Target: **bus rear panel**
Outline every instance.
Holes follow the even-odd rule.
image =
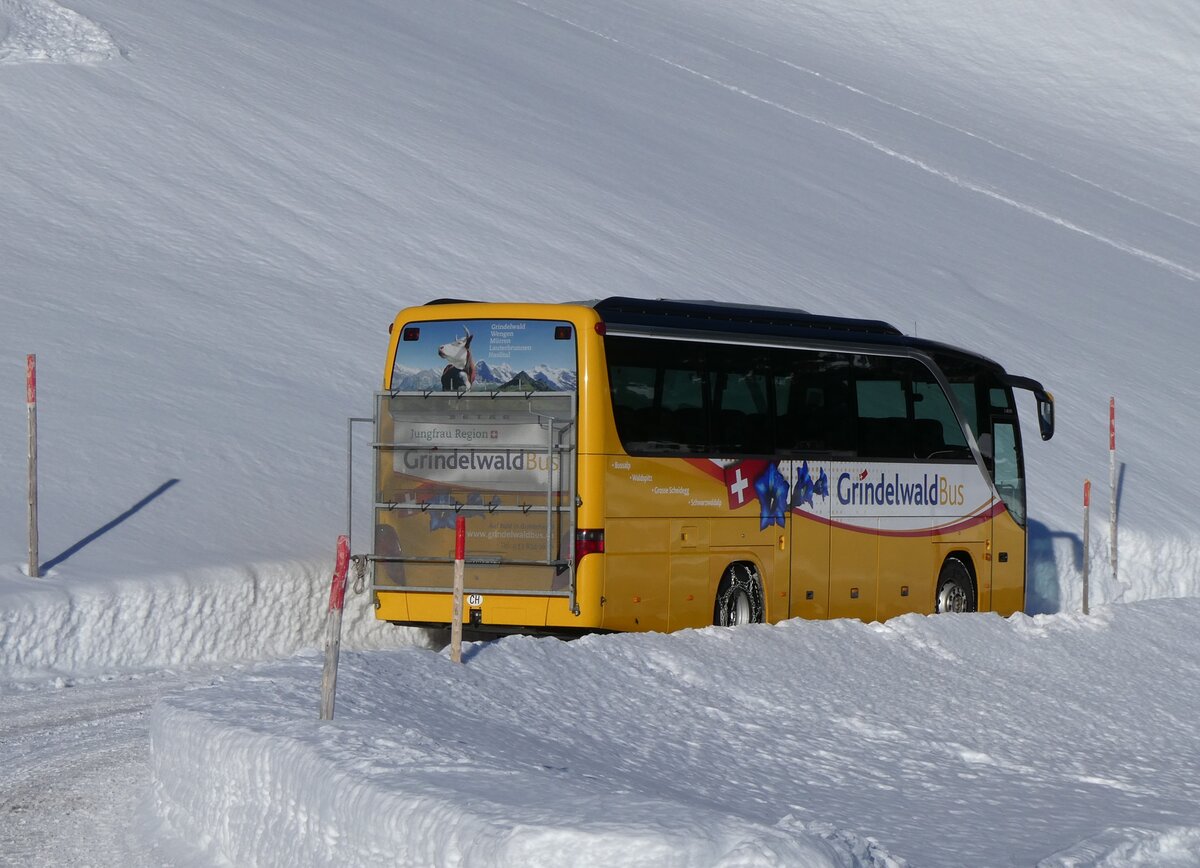
[[[567,319],[533,320],[526,315],[517,320],[503,317],[405,320],[394,325],[393,358],[384,392],[377,395],[375,413],[375,531],[373,573],[379,618],[406,624],[444,624],[449,622],[457,519],[466,520],[465,609],[469,621],[516,627],[569,629],[578,625],[575,547],[578,451],[577,323]],[[448,307],[431,313],[454,312]]]

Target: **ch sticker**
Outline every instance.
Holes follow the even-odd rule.
[[[467,605],[473,607],[480,607],[483,603],[483,598],[481,594],[470,594],[467,598]]]

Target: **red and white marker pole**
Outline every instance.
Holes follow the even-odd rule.
[[[1082,614],[1089,615],[1089,575],[1090,553],[1090,503],[1091,481],[1085,479],[1083,499],[1084,514],[1082,580]]]
[[[1117,469],[1115,435],[1115,397],[1111,397],[1109,411],[1109,442],[1110,476],[1110,559],[1113,577],[1117,578],[1118,566],[1117,515]]]
[[[453,600],[451,631],[451,661],[461,664],[462,629],[463,625],[464,570],[465,560],[465,541],[466,537],[465,518],[461,515],[456,518],[455,564],[454,569]]]
[[[335,567],[332,579],[327,618],[327,631],[324,668],[322,678],[320,720],[333,720],[334,713],[338,660],[340,655],[340,637],[346,585],[349,563],[349,540],[347,534],[338,537]]]
[[[40,577],[38,535],[37,450],[36,368],[36,355],[28,354],[26,364],[26,378],[28,429],[28,519],[29,555],[28,575],[35,578]]]

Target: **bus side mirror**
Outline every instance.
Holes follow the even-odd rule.
[[[1042,439],[1049,440],[1053,437],[1055,426],[1053,396],[1043,388],[1039,382],[1030,378],[1009,375],[1005,375],[1002,379],[1008,385],[1013,387],[1031,391],[1037,401],[1039,426]]]
[[[1038,413],[1038,419],[1041,436],[1044,441],[1048,441],[1053,437],[1055,425],[1053,396],[1046,392],[1042,392],[1037,395]]]

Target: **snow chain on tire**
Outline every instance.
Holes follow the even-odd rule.
[[[765,619],[765,608],[762,590],[756,569],[747,564],[739,563],[730,565],[722,582],[722,591],[718,594],[716,611],[714,620],[717,625],[728,626],[731,601],[740,593],[744,595],[748,604],[747,623],[762,623]]]

